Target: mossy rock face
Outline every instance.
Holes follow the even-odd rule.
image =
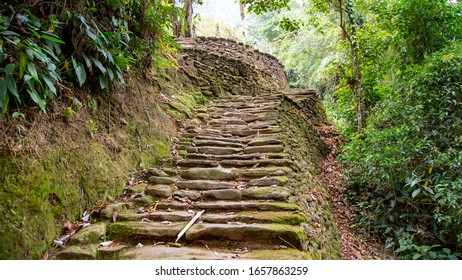
[[[256,188],[249,188],[243,191],[242,193],[244,197],[248,197],[254,199],[266,199],[281,200],[283,201],[287,199],[290,195],[286,188],[276,187],[260,187]]]
[[[141,184],[134,186],[131,187],[126,190],[127,194],[135,194],[144,192],[148,186],[149,185],[142,183],[144,184]]]
[[[156,200],[155,197],[149,195],[145,195],[147,196],[140,197],[133,200],[133,205],[136,207],[146,207],[153,204],[155,201]]]
[[[177,189],[173,186],[169,185],[157,185],[155,186],[149,186],[145,191],[146,194],[151,196],[165,198],[171,197],[176,190]]]
[[[56,257],[57,259],[66,260],[93,260],[97,259],[97,250],[99,246],[98,244],[92,244],[88,245],[76,246],[71,246],[60,252]]]
[[[131,204],[129,203],[114,203],[116,204],[111,204],[100,210],[100,216],[107,219],[112,219],[114,212],[118,212],[119,213],[129,208]]]
[[[102,222],[94,224],[93,224],[80,230],[72,236],[69,242],[69,243],[72,247],[72,245],[98,243],[102,242],[102,237],[106,235],[106,224]]]
[[[120,254],[125,250],[129,248],[129,246],[127,245],[116,245],[118,246],[99,247],[97,250],[97,255],[98,259],[105,260],[114,260],[118,259]]]

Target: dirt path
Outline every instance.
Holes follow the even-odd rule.
[[[339,134],[332,125],[317,128],[324,135],[323,140],[326,145],[330,148],[330,152],[326,159],[320,165],[322,172],[321,177],[328,189],[333,203],[333,211],[339,232],[340,242],[340,247],[343,259],[350,260],[381,259],[391,259],[391,257],[384,253],[383,246],[377,243],[371,238],[353,227],[356,217],[356,210],[350,204],[346,194],[346,190],[344,186],[345,179],[342,179],[342,167],[339,163],[336,156],[339,150],[340,138]]]

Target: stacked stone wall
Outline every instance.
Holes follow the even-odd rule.
[[[249,46],[226,39],[216,38],[197,37],[177,40],[182,49],[180,53],[179,61],[181,74],[185,75],[196,86],[200,88],[203,93],[215,96],[247,94],[248,95],[259,95],[260,93],[277,92],[285,92],[288,88],[288,81],[284,70],[284,66],[274,57],[268,54],[260,52]]]

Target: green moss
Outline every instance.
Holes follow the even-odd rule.
[[[255,250],[245,255],[245,258],[251,259],[262,260],[312,260],[319,259],[311,253],[301,251],[290,248],[283,250]]]
[[[238,219],[240,220],[244,220],[249,218],[260,219],[273,222],[273,223],[289,225],[298,225],[304,222],[306,222],[306,218],[303,214],[299,213],[286,212],[282,211],[278,212],[272,212],[261,211],[257,212],[240,212]]]

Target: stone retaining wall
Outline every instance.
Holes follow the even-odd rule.
[[[249,46],[226,39],[218,38],[212,38],[199,37],[195,38],[183,38],[176,40],[182,48],[179,59],[180,68],[179,73],[187,76],[192,83],[201,89],[204,94],[217,96],[242,94],[253,95],[257,95],[263,92],[285,92],[288,88],[288,81],[284,70],[284,66],[274,57],[268,54],[262,53]]]

